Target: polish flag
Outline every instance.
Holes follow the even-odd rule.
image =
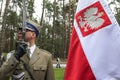
[[[73,28],[72,33],[69,50],[68,59],[66,68],[65,73],[64,80],[120,80],[120,28],[114,16],[108,6],[106,1],[104,0],[79,0],[76,13],[75,16]]]

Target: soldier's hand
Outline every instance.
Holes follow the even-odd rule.
[[[27,44],[22,42],[17,42],[16,45],[15,53],[14,54],[17,60],[21,60],[20,59],[27,51]]]

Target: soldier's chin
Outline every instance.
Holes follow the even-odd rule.
[[[25,41],[25,42],[29,42],[26,38]]]

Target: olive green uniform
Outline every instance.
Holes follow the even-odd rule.
[[[1,66],[0,71],[0,80],[9,80],[4,78],[6,78],[10,76],[11,76],[16,80],[32,80],[32,79],[30,75],[23,65],[23,63],[27,64],[27,69],[29,70],[31,74],[34,79],[35,80],[55,80],[54,77],[54,72],[52,64],[52,57],[50,53],[44,50],[40,49],[37,46],[31,58],[30,59],[28,54],[25,54],[22,58],[21,56],[20,62],[12,55],[9,59],[8,61],[7,61]],[[16,78],[18,79],[15,79]]]

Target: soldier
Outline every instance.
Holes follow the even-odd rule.
[[[61,68],[60,63],[60,58],[59,57],[56,59],[57,63],[56,68]]]
[[[12,76],[13,80],[55,80],[54,77],[54,72],[52,63],[52,59],[51,55],[52,56],[49,52],[42,49],[40,49],[36,46],[35,41],[39,34],[39,30],[37,29],[37,25],[34,23],[30,21],[31,22],[26,22],[26,29],[25,38],[25,42],[27,42],[30,44],[28,45],[27,44],[22,42],[18,42],[16,48],[14,52],[13,50],[11,56],[8,57],[8,58],[3,64],[0,69],[0,80],[6,80],[7,77]],[[20,27],[18,34],[19,40],[21,40],[22,36],[22,30]],[[27,50],[28,46],[29,48],[29,53]]]

